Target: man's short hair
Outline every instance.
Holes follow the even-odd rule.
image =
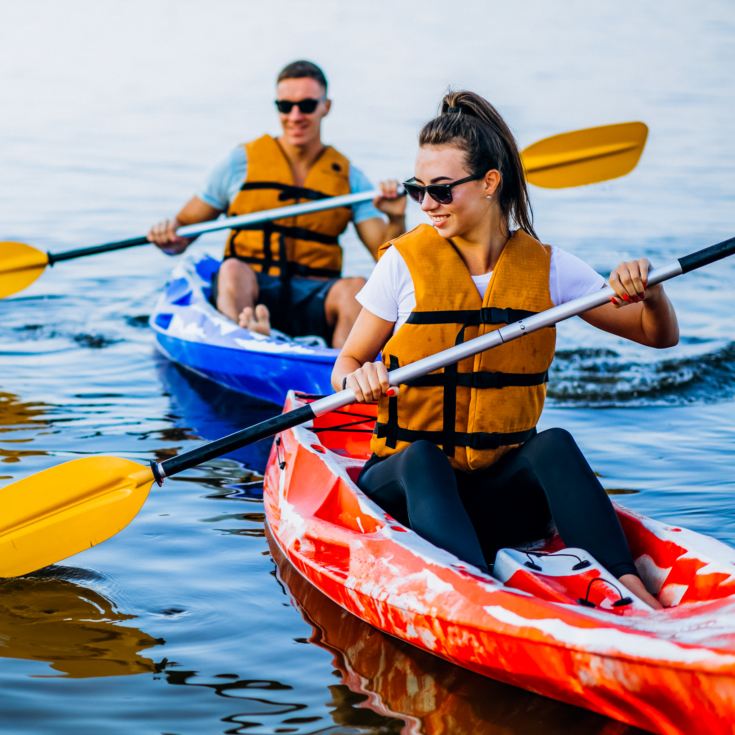
[[[297,60],[286,65],[279,73],[277,79],[277,84],[285,79],[306,78],[310,78],[316,80],[327,92],[327,80],[321,68],[312,62],[307,60]]]

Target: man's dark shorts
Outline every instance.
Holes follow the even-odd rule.
[[[272,327],[291,336],[318,335],[331,345],[333,326],[327,325],[324,307],[328,292],[338,279],[323,280],[314,278],[292,277],[286,286],[279,277],[256,272],[259,289],[258,303],[262,303],[269,309]],[[217,273],[213,276],[211,301],[216,305],[217,293]]]

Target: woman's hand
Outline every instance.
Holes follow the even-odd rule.
[[[167,219],[155,224],[150,230],[147,236],[149,241],[153,243],[167,254],[171,255],[180,254],[187,248],[191,241],[191,239],[180,237],[175,233],[181,225],[178,219],[174,217],[173,219]]]
[[[647,283],[648,273],[650,269],[650,263],[646,258],[624,262],[615,268],[610,275],[609,284],[615,292],[616,296],[611,297],[611,301],[617,308],[630,303],[637,303],[645,299],[652,300],[658,297],[662,291],[660,283],[648,289]]]
[[[389,180],[381,181],[379,185],[380,193],[373,201],[374,206],[380,211],[387,215],[391,221],[401,220],[405,217],[406,203],[406,197],[398,194],[399,181],[391,179]]]
[[[357,402],[372,402],[376,401],[390,390],[396,390],[391,388],[388,377],[388,372],[383,362],[365,362],[360,368],[346,375],[344,379],[344,387],[352,390]]]

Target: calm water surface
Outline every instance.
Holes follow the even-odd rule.
[[[271,108],[273,74],[285,61],[304,55],[324,64],[336,103],[325,133],[373,178],[410,176],[417,130],[449,84],[475,89],[492,99],[511,123],[522,146],[555,132],[633,119],[646,121],[652,130],[641,164],[626,178],[583,189],[532,192],[538,233],[607,272],[623,257],[645,255],[658,264],[733,235],[735,15],[727,2],[669,3],[665,11],[625,2],[601,8],[582,3],[523,2],[497,9],[487,2],[399,4],[191,2],[30,2],[0,7],[0,151],[2,236],[54,251],[139,234],[197,190],[209,167],[238,142],[277,127]],[[264,531],[260,478],[268,449],[266,442],[184,473],[153,492],[134,522],[111,540],[36,575],[0,584],[0,728],[3,732],[288,733],[632,733],[604,718],[482,679],[387,638],[343,614],[273,560]],[[107,453],[143,462],[180,452],[269,415],[270,411],[190,378],[157,356],[145,320],[173,261],[146,248],[59,265],[24,292],[0,302],[0,483],[12,482],[68,459]],[[660,353],[621,343],[575,322],[563,326],[544,425],[564,425],[573,432],[607,487],[631,508],[735,543],[735,344],[732,338],[734,262],[726,262],[676,280],[667,287],[681,316],[682,343]],[[370,262],[352,235],[347,239],[349,272],[367,274]],[[223,239],[212,235],[196,247],[218,253]]]

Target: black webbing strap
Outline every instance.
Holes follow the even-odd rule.
[[[517,309],[490,307],[482,307],[481,309],[467,310],[421,311],[412,311],[405,323],[423,325],[448,324],[461,324],[465,326],[477,326],[481,324],[508,324],[532,316],[538,312]]]
[[[507,387],[526,387],[540,385],[548,382],[548,370],[541,373],[507,373],[487,371],[480,372],[457,372],[455,382],[456,386],[480,389],[499,389]],[[433,387],[445,385],[446,377],[444,372],[437,372],[411,379],[406,384],[412,387]]]
[[[255,182],[246,182],[241,185],[240,191],[257,190],[275,190],[280,192],[278,199],[281,201],[305,199],[315,201],[329,198],[331,195],[317,190],[279,182],[261,181]]]
[[[272,223],[267,222],[262,225],[263,241],[263,256],[261,260],[262,266],[262,272],[268,274],[273,261],[272,242],[273,231]]]
[[[287,265],[287,270],[290,276],[316,277],[333,278],[339,278],[341,274],[340,270],[325,268],[316,268],[297,263],[289,262]],[[259,264],[263,264],[263,258],[252,256],[243,256],[233,253],[226,256],[224,258],[235,258],[246,263]]]
[[[329,235],[308,229],[304,227],[283,225],[275,222],[265,222],[233,228],[239,231],[261,231],[269,229],[286,237],[317,242],[322,244],[338,246],[338,236],[334,235]]]
[[[388,418],[386,426],[386,446],[389,448],[395,448],[397,445],[398,417],[398,397],[394,395],[388,398]],[[389,371],[397,369],[400,365],[397,357],[393,355],[389,355]]]
[[[445,367],[444,372],[443,395],[443,436],[442,445],[444,453],[448,456],[454,456],[455,450],[457,382],[458,372],[458,363],[455,362]],[[455,346],[463,342],[466,326],[462,326],[455,339]]]
[[[288,266],[289,265],[287,247],[285,237],[283,233],[279,233],[279,255],[278,259],[279,275],[281,286],[279,298],[281,313],[287,314],[291,301],[291,273]]]
[[[496,449],[500,447],[525,443],[529,439],[536,434],[536,427],[525,431],[503,433],[499,432],[490,433],[486,432],[454,432],[454,446],[461,446],[476,450],[485,450]],[[438,445],[443,441],[444,431],[434,431],[412,430],[399,427],[394,431],[397,441],[413,442],[424,439]],[[387,424],[377,422],[374,434],[379,438],[387,438]]]

